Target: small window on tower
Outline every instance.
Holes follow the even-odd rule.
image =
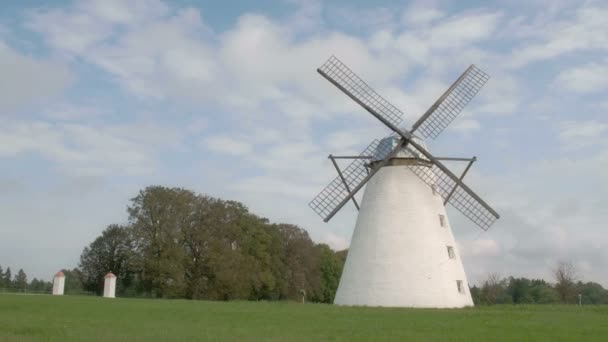
[[[466,293],[464,291],[463,281],[461,280],[456,280],[458,292],[462,294]]]
[[[447,246],[447,251],[450,259],[455,259],[455,254],[454,250],[452,246]]]
[[[445,216],[440,214],[439,217],[440,226],[443,227],[445,227]]]

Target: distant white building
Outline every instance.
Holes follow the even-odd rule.
[[[53,285],[52,294],[55,295],[63,295],[64,293],[65,280],[65,276],[63,272],[59,271],[55,275],[53,279]]]
[[[116,282],[117,277],[112,273],[110,272],[105,276],[104,283],[104,288],[103,297],[108,298],[115,298],[115,294]]]

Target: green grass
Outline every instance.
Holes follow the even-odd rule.
[[[71,296],[56,297],[43,295],[7,295],[0,295],[0,341],[150,341],[154,340],[177,341],[209,340],[228,341],[305,341],[368,340],[425,341],[429,340],[448,341],[499,341],[503,340],[532,341],[577,341],[608,340],[608,306],[500,306],[442,310],[422,309],[354,308],[327,305],[267,302],[217,302],[174,300],[123,299],[105,299],[97,297]]]

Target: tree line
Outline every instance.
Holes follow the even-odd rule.
[[[331,303],[335,294],[345,257],[345,252],[336,252],[324,244],[315,244],[305,230],[295,225],[273,223],[252,213],[241,203],[214,198],[184,189],[152,186],[140,191],[128,204],[128,223],[123,225],[111,224],[82,252],[78,268],[74,270],[85,291],[102,292],[104,275],[112,271],[117,277],[117,295],[217,300],[301,300],[304,295],[310,301]]]
[[[111,224],[82,251],[78,267],[71,270],[64,269],[66,294],[87,293],[102,294],[104,277],[110,271],[117,276],[117,295],[124,297],[145,297],[220,300],[303,300],[327,303],[333,303],[347,251],[334,251],[327,245],[314,243],[306,231],[296,225],[273,223],[252,213],[242,203],[223,200],[196,193],[186,189],[151,186],[140,191],[128,204],[126,224]],[[577,281],[574,267],[568,263],[559,263],[554,270],[555,283],[549,283],[544,280],[511,277],[503,278],[493,273],[479,286],[473,286],[470,290],[475,304],[576,303],[580,298],[583,304],[608,304],[608,292],[598,283]],[[9,267],[4,273],[0,266],[0,288],[16,291],[51,292],[51,282],[34,279],[28,283],[26,273],[21,269],[13,278]]]
[[[9,268],[8,266],[5,272],[0,264],[0,291],[24,292],[47,293],[51,291],[52,287],[52,283],[47,281],[41,280],[34,278],[29,282],[26,274],[22,268],[13,276],[10,266]]]
[[[512,304],[554,304],[558,303],[573,304],[608,304],[608,291],[599,284],[594,282],[584,282],[577,279],[575,267],[571,262],[558,262],[556,266],[552,271],[555,283],[549,283],[541,279],[532,279],[511,277],[501,278],[497,273],[491,273],[480,287],[473,286],[470,290],[475,305]]]

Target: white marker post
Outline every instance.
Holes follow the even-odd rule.
[[[53,281],[53,284],[52,295],[62,295],[64,294],[65,276],[63,272],[60,271],[55,274]]]
[[[115,298],[116,279],[117,279],[115,275],[114,274],[110,272],[105,276],[103,297],[108,298]]]

